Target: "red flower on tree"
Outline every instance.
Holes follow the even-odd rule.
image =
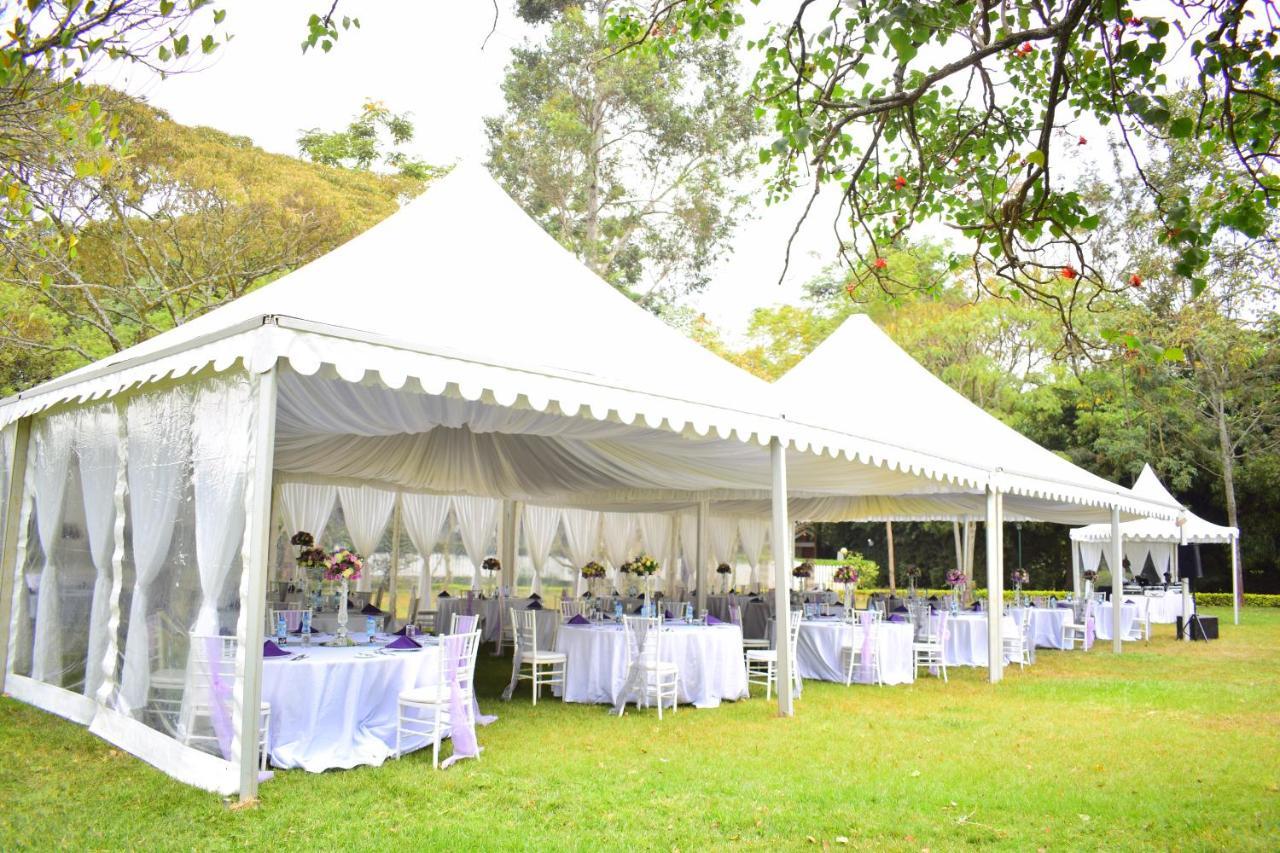
[[[1019,46],[1016,51],[1016,55],[1020,57],[1031,54],[1034,50],[1032,44],[1028,41]]]
[[[1131,17],[1126,21],[1127,25],[1134,27],[1142,26],[1143,20],[1138,17]]]
[[[904,188],[907,186],[907,180],[901,175],[897,175],[893,182],[893,188],[896,190]]]
[[[1073,280],[1077,278],[1079,274],[1077,270],[1070,264],[1066,264],[1061,270],[1061,276],[1069,280]]]
[[[878,257],[873,261],[873,266],[877,269],[885,269],[887,266],[887,261],[882,257]]]
[[[1143,280],[1140,274],[1135,273],[1130,276],[1129,281],[1130,286],[1136,288],[1141,288],[1143,284]]]
[[[1078,137],[1077,145],[1087,145],[1087,138],[1082,135]]]

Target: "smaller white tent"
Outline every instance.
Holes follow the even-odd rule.
[[[1213,523],[1187,512],[1177,520],[1147,518],[1121,523],[1123,550],[1135,574],[1141,572],[1149,556],[1158,574],[1162,575],[1167,571],[1173,579],[1178,577],[1176,546],[1182,544],[1230,544],[1231,554],[1234,618],[1238,624],[1240,591],[1238,557],[1238,529]],[[1097,569],[1111,542],[1111,525],[1098,523],[1072,529],[1069,535],[1074,544],[1073,562],[1077,573],[1082,569]],[[1160,481],[1150,465],[1145,465],[1132,489],[1135,494],[1160,503],[1177,503],[1175,499]]]

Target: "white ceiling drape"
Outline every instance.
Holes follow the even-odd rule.
[[[639,516],[639,524],[642,543],[645,551],[659,560],[661,567],[659,578],[665,578],[665,587],[669,593],[673,588],[675,575],[674,558],[672,552],[672,516],[668,514],[648,513]]]
[[[636,536],[636,517],[629,513],[607,512],[602,514],[602,539],[605,555],[615,573],[615,583],[618,583],[617,576],[618,568],[634,556],[632,552]]]
[[[532,591],[541,595],[542,585],[542,574],[550,558],[550,552],[559,528],[561,511],[559,509],[527,505],[523,509],[523,527],[525,542],[533,568]]]
[[[707,529],[712,558],[717,564],[722,563],[734,564],[736,555],[737,533],[737,524],[733,518],[713,517],[708,520]]]
[[[743,552],[751,569],[751,582],[760,586],[764,585],[762,560],[764,547],[768,538],[770,523],[766,519],[743,518],[738,520],[738,533]]]
[[[419,606],[423,609],[432,609],[432,594],[430,561],[432,553],[442,537],[443,529],[449,513],[451,502],[447,496],[411,494],[403,494],[401,498],[401,514],[402,522],[421,559],[419,582]]]
[[[337,488],[338,495],[343,511],[343,517],[354,547],[358,554],[366,560],[375,552],[392,514],[397,493],[367,486]],[[357,582],[357,589],[363,591],[372,590],[372,579],[368,563]]]
[[[318,541],[325,529],[332,513],[337,491],[333,485],[290,482],[280,485],[281,512],[286,532],[290,537],[301,531],[311,533]]]
[[[600,540],[601,513],[594,511],[578,509],[565,509],[561,514],[567,549],[577,578],[576,594],[581,595],[587,588],[587,581],[581,577],[581,569],[589,562],[595,559]]]
[[[473,589],[480,589],[481,562],[489,555],[489,546],[494,539],[501,502],[496,499],[472,496],[456,496],[453,501],[463,546],[473,567]]]

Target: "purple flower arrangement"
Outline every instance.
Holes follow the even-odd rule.
[[[358,579],[361,575],[363,561],[358,555],[347,549],[339,549],[326,557],[324,567],[324,576],[326,580],[338,581]]]
[[[946,580],[947,584],[953,587],[960,587],[967,584],[968,579],[964,572],[956,569],[950,569],[946,575]]]
[[[805,560],[793,569],[793,576],[799,578],[811,578],[813,575],[814,567],[812,563]]]
[[[580,569],[581,576],[589,580],[603,578],[605,575],[605,567],[597,561],[590,561]]]
[[[859,571],[855,567],[848,565],[843,565],[836,568],[832,579],[837,583],[846,584],[857,584],[859,581]]]
[[[660,565],[656,559],[646,554],[641,554],[633,559],[628,565],[630,566],[630,573],[645,577],[656,574],[660,570]]]
[[[716,571],[720,574],[726,575],[732,573],[732,567],[727,563],[722,562],[718,564]]]
[[[1029,583],[1029,573],[1023,569],[1014,569],[1011,575],[1011,579],[1014,584],[1020,586]]]

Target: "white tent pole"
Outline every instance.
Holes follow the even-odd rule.
[[[18,421],[13,432],[14,442],[7,455],[11,462],[6,492],[7,502],[1,509],[4,528],[0,538],[4,548],[0,551],[0,694],[4,690],[6,675],[9,668],[9,655],[11,612],[16,587],[17,563],[17,544],[27,464],[27,456],[31,418],[27,417]]]
[[[1239,560],[1238,537],[1233,536],[1230,541],[1231,557],[1232,585],[1233,615],[1233,624],[1238,625],[1240,621],[1241,589],[1241,578],[1242,572]]]
[[[241,601],[241,646],[238,660],[243,668],[240,712],[239,797],[242,802],[256,798],[258,787],[262,653],[271,522],[271,512],[277,397],[277,368],[273,367],[258,376],[254,444],[254,469],[252,474],[248,525],[248,557],[242,569],[246,577],[241,585],[248,595]]]
[[[989,681],[994,684],[1001,680],[1003,669],[1003,646],[1001,633],[1003,610],[1001,587],[1002,576],[1000,539],[1001,535],[1001,513],[1002,495],[997,489],[988,487],[986,504],[985,539],[988,600],[987,604]]]
[[[707,517],[709,513],[709,501],[702,500],[697,503],[696,522],[696,540],[694,581],[696,585],[697,594],[696,605],[699,613],[707,609],[707,588],[708,584],[707,559]]]
[[[953,521],[953,530],[955,549],[955,568],[957,572],[964,572],[963,545],[959,521]]]
[[[1074,598],[1079,599],[1081,592],[1080,587],[1081,575],[1080,558],[1080,546],[1078,542],[1074,540],[1069,540],[1071,548],[1072,576],[1072,592]]]
[[[401,517],[401,496],[398,492],[393,501],[391,526],[392,534],[390,553],[390,562],[388,578],[388,589],[390,604],[388,608],[389,617],[383,630],[392,631],[397,629],[397,617],[398,573],[400,557]],[[408,619],[412,620],[415,614],[410,613]]]
[[[775,633],[778,710],[780,716],[790,716],[794,713],[792,691],[792,669],[795,664],[790,655],[790,598],[788,576],[794,549],[794,537],[788,516],[788,494],[785,450],[776,436],[770,443],[772,470],[772,529],[775,584]]]
[[[963,571],[968,578],[972,579],[974,575],[974,569],[976,546],[976,521],[965,521],[965,558]]]
[[[888,580],[891,596],[896,595],[895,556],[895,550],[893,534],[893,525],[892,521],[886,521],[886,528],[887,555],[888,567]]]
[[[1120,508],[1114,505],[1111,509],[1111,552],[1109,560],[1112,578],[1111,611],[1113,653],[1121,654],[1123,640],[1121,633],[1123,598],[1123,536],[1120,521]]]

